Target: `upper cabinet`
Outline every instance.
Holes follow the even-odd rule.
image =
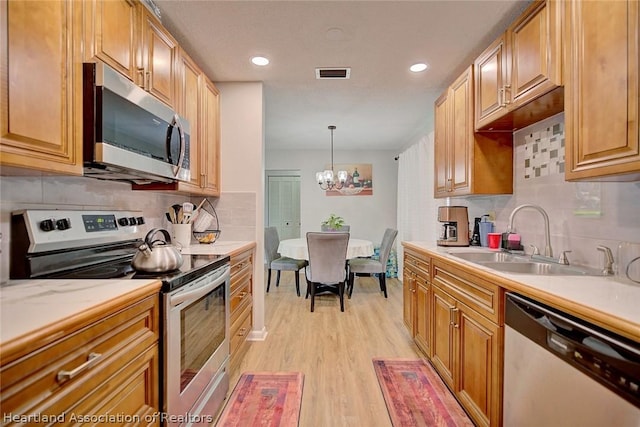
[[[137,59],[139,32],[137,31],[138,25],[138,14],[137,3],[131,0],[114,0],[110,1],[93,0],[84,2],[85,13],[84,24],[84,37],[85,43],[84,58],[86,62],[101,60],[133,81],[137,81],[138,77]]]
[[[475,129],[479,131],[490,131],[495,130],[512,131],[529,125],[563,111],[562,62],[562,23],[561,2],[553,0],[533,2],[509,28],[477,58],[474,64],[476,70],[475,81]]]
[[[638,0],[607,2],[567,1],[565,8],[566,67],[565,110],[566,167],[565,174],[566,180],[613,180],[617,181],[640,180],[639,113],[639,53],[640,15]]]
[[[82,175],[82,127],[78,124],[82,122],[82,75],[81,42],[77,29],[81,20],[81,3],[60,1],[9,1],[0,3],[0,29],[2,42],[1,79],[1,128],[0,161],[4,174],[11,173],[9,166],[70,175]]]
[[[138,83],[148,91],[171,106],[175,106],[175,65],[177,57],[178,44],[168,31],[164,28],[154,15],[145,7],[140,5],[142,23],[141,52],[141,73],[143,81]]]
[[[92,0],[85,3],[84,30],[84,61],[100,60],[106,63],[164,102],[173,107],[176,105],[175,84],[175,74],[178,44],[149,10],[137,0]]]
[[[455,196],[490,194],[512,194],[513,150],[511,134],[501,133],[491,133],[483,134],[475,133],[473,127],[473,67],[469,67],[441,96],[435,103],[435,134],[434,149],[435,165],[434,194],[436,198]]]

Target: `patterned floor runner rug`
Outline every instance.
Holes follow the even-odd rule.
[[[288,427],[298,427],[302,396],[304,376],[301,372],[248,372],[242,374],[226,404],[216,426],[221,427],[245,427],[249,426]]]
[[[448,426],[446,427],[474,426],[460,405],[428,362],[421,359],[388,359],[374,358],[373,362],[375,370],[393,426],[398,427],[426,426],[433,427]]]

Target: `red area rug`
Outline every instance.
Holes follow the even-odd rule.
[[[428,426],[445,426],[449,427],[460,426],[474,426],[460,405],[428,362],[421,359],[373,359],[374,368],[380,385],[391,420],[394,427]]]
[[[248,372],[242,374],[231,395],[216,425],[222,427],[230,427],[235,426],[239,427],[258,426],[280,427],[298,426],[299,416],[301,405],[304,375],[298,372]]]

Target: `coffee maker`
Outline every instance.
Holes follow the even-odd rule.
[[[442,223],[442,227],[440,237],[437,241],[437,246],[469,246],[469,231],[468,212],[466,206],[440,206],[438,209],[438,221]]]

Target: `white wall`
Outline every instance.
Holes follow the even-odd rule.
[[[221,186],[223,193],[215,205],[220,217],[228,224],[227,230],[222,229],[221,240],[256,240],[256,248],[254,268],[253,319],[253,330],[249,339],[262,339],[267,335],[264,320],[264,268],[260,260],[264,260],[264,226],[263,217],[264,195],[264,104],[263,84],[259,82],[243,82],[241,83],[215,83],[220,92],[221,150]]]
[[[332,213],[342,216],[350,227],[352,237],[366,239],[380,244],[385,228],[396,228],[396,217],[397,163],[394,159],[398,152],[385,150],[355,151],[334,151],[334,164],[366,163],[372,164],[373,192],[372,196],[326,196],[315,180],[315,172],[325,169],[325,164],[330,163],[330,150],[266,150],[266,170],[288,170],[295,169],[300,171],[301,179],[300,189],[301,193],[301,236],[310,231],[319,231],[321,222]]]

